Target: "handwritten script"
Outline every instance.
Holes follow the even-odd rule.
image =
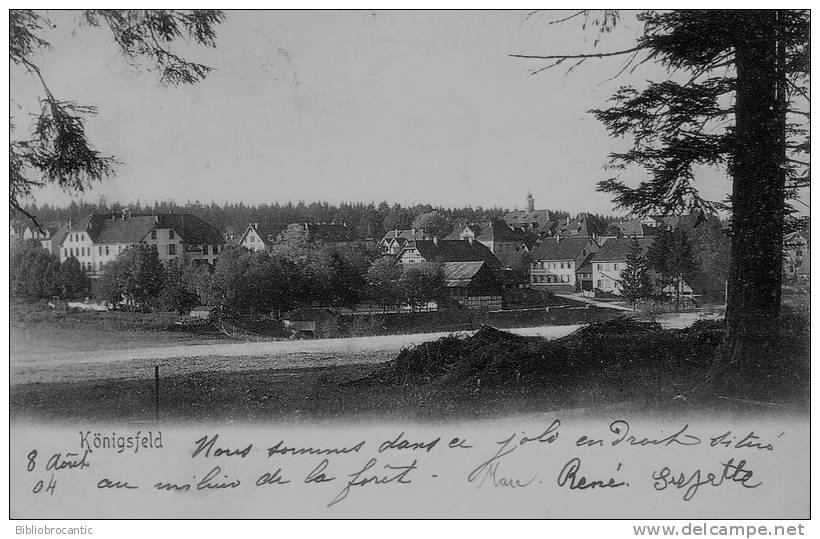
[[[530,500],[562,499],[576,504],[587,498],[597,503],[623,504],[626,500],[656,498],[673,507],[726,497],[755,499],[773,482],[773,491],[784,488],[771,467],[789,436],[786,431],[693,424],[686,422],[633,424],[626,418],[572,424],[553,417],[533,427],[531,423],[524,428],[497,426],[492,429],[441,427],[310,429],[306,430],[265,427],[226,430],[160,427],[129,431],[85,427],[47,439],[41,443],[18,448],[13,494],[32,501],[87,496],[90,491],[134,499],[206,501],[279,497],[286,502],[297,499],[318,511],[339,511],[351,505],[398,502],[433,496],[451,504],[460,495],[466,500],[503,500],[515,495]]]

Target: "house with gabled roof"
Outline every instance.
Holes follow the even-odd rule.
[[[445,239],[452,240],[459,240],[472,239],[481,243],[489,248],[491,252],[497,256],[502,263],[506,263],[517,254],[521,252],[522,245],[526,245],[530,236],[521,231],[512,229],[505,221],[497,219],[481,223],[461,225],[455,228]]]
[[[428,239],[423,228],[412,228],[408,229],[395,229],[386,232],[380,241],[379,245],[384,253],[393,255],[398,254],[407,242],[417,240]]]
[[[620,295],[622,287],[622,273],[626,267],[627,258],[633,241],[633,237],[615,237],[607,240],[598,251],[593,254],[589,261],[592,266],[592,277],[594,290],[613,294]],[[654,241],[654,237],[642,237],[636,238],[644,256]]]
[[[249,224],[237,242],[237,245],[253,251],[270,251],[275,244],[279,241],[281,233],[285,230],[285,225],[269,225],[265,223],[262,224],[255,222]]]
[[[129,210],[124,210],[121,215],[93,213],[78,221],[70,223],[59,249],[60,262],[70,257],[76,257],[83,270],[93,277],[99,275],[104,265],[112,261],[127,248],[140,244],[147,244],[156,250],[162,263],[175,264],[184,257],[195,262],[214,264],[224,247],[225,240],[218,229],[192,214],[172,214],[132,215]]]
[[[559,235],[563,237],[570,236],[596,236],[602,234],[604,231],[603,223],[597,218],[586,213],[582,213],[574,218],[566,217],[555,226],[554,235]]]
[[[563,237],[557,236],[553,238],[545,238],[530,254],[530,281],[531,287],[568,291],[580,290],[581,284],[577,277],[577,272],[590,255],[598,251],[600,247],[593,237]]]
[[[422,263],[469,262],[483,261],[492,269],[499,268],[501,265],[497,257],[483,244],[472,239],[462,240],[441,240],[434,238],[430,240],[419,240],[407,243],[397,255],[397,261],[403,265]]]

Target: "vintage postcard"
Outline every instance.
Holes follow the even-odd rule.
[[[84,519],[630,519],[620,532],[632,535],[721,535],[725,530],[709,522],[740,519],[744,535],[804,535],[810,508],[810,272],[809,127],[810,13],[806,10],[403,10],[9,10],[10,125],[9,332],[10,514],[19,535],[84,534]],[[643,529],[642,520],[674,519],[669,528]],[[76,525],[49,531],[50,519],[72,519]]]

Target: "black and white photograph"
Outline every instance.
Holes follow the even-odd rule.
[[[793,9],[443,9],[221,9],[9,9],[9,517],[18,535],[90,534],[85,521],[181,519],[522,519],[610,521],[597,535],[806,535],[810,516],[810,10]]]

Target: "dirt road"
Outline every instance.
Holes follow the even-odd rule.
[[[450,333],[415,334],[290,341],[278,341],[243,343],[217,343],[169,346],[88,352],[77,352],[67,349],[58,353],[28,352],[21,351],[11,356],[11,384],[59,382],[119,378],[148,378],[153,376],[153,366],[159,365],[164,376],[203,371],[225,371],[322,367],[360,363],[375,363],[392,359],[402,348],[437,339]],[[556,338],[570,334],[581,326],[569,325],[514,329],[509,331],[522,335]],[[455,334],[469,334],[469,330]]]

